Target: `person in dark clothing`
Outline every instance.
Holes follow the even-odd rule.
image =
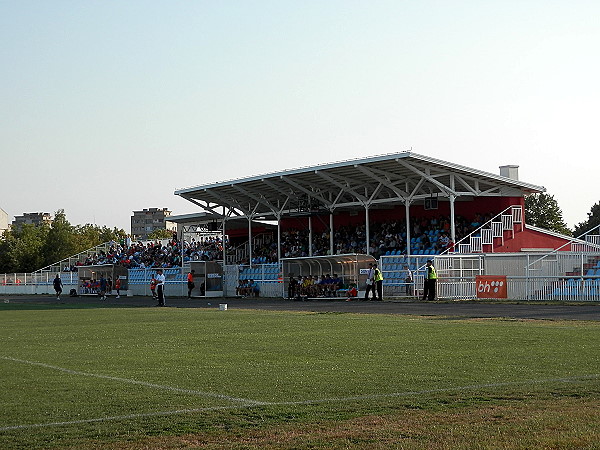
[[[431,301],[435,300],[436,295],[436,291],[437,273],[435,269],[431,260],[428,260],[426,264],[426,272],[424,281],[423,300],[427,300]]]
[[[364,300],[367,301],[369,300],[369,293],[372,292],[373,299],[376,299],[377,296],[375,283],[374,278],[375,271],[372,263],[368,263],[369,269],[366,282],[365,295]]]
[[[101,300],[106,300],[107,282],[107,281],[101,273],[99,283],[99,295]]]
[[[53,281],[53,286],[57,296],[57,300],[60,300],[60,294],[62,293],[63,283],[58,273]]]
[[[296,297],[298,288],[298,282],[296,278],[295,278],[293,274],[290,274],[290,276],[288,284],[288,299],[292,299]]]

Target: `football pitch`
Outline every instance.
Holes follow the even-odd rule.
[[[375,314],[262,311],[246,309],[150,308],[0,303],[0,448],[453,448],[597,447],[600,440],[600,322],[496,319],[466,319]]]

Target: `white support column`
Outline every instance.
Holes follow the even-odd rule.
[[[370,247],[370,227],[369,212],[369,208],[367,203],[365,206],[365,220],[366,228],[365,226],[366,240],[366,255],[370,255],[369,249]]]
[[[312,216],[308,216],[309,236],[308,235],[309,241],[308,243],[309,247],[308,255],[312,257],[313,255],[313,233],[312,220]]]
[[[410,242],[411,238],[410,221],[410,201],[407,199],[405,202],[405,210],[406,232],[406,255],[410,255],[411,253]]]
[[[330,254],[332,255],[336,254],[334,252],[334,228],[333,211],[330,211]]]
[[[180,255],[181,259],[181,266],[183,269],[184,261],[185,248],[184,235],[184,225],[181,225],[181,233],[179,237],[180,241],[181,249]],[[177,230],[179,236],[179,230],[180,224],[177,224]]]
[[[252,265],[252,216],[251,214],[248,218],[248,247],[249,263],[251,267]]]
[[[222,241],[222,245],[223,265],[224,269],[227,264],[226,256],[227,250],[225,238],[226,234],[226,225],[227,213],[226,208],[224,205],[222,215],[223,216],[222,223],[222,235],[221,237]]]
[[[450,195],[450,227],[451,227],[450,231],[451,235],[450,237],[453,243],[456,243],[456,237],[455,233],[456,229],[455,222],[455,198],[457,198],[453,195]]]
[[[227,265],[226,254],[227,249],[225,235],[226,237],[226,222],[225,215],[224,215],[222,223],[222,234],[221,238],[222,240],[223,264],[224,268]]]
[[[280,263],[281,257],[281,215],[279,214],[275,217],[277,217],[277,262]]]

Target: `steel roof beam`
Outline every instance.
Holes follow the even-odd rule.
[[[294,187],[311,197],[320,202],[325,206],[329,208],[331,206],[331,202],[326,199],[317,193],[306,188],[290,178],[282,175],[281,178],[284,181]]]
[[[236,209],[242,212],[242,214],[238,214],[238,216],[248,216],[249,212],[242,206],[240,204],[236,199],[230,198],[226,198],[225,194],[218,195],[211,191],[205,189],[204,193],[212,198],[216,199],[217,206],[227,207],[231,210]],[[223,201],[226,200],[226,202]]]
[[[398,198],[403,200],[408,197],[408,193],[398,188],[394,185],[386,172],[376,169],[371,169],[361,166],[356,166],[359,171],[368,176],[372,179],[382,184],[389,189],[395,193]],[[379,171],[379,175],[375,173]],[[381,178],[385,178],[382,180]]]
[[[275,214],[277,213],[277,208],[275,207],[260,194],[258,196],[251,193],[241,187],[236,185],[232,185],[232,187],[244,195],[254,200],[259,204],[261,204],[267,207],[268,208]]]
[[[421,180],[426,180],[438,187],[442,193],[449,195],[451,194],[456,195],[456,193],[447,186],[440,182],[430,175],[424,172],[418,168],[413,165],[406,162],[400,159],[394,160],[399,164],[406,168],[410,170],[421,177]]]
[[[344,180],[346,184],[335,179],[331,174],[327,174],[317,170],[316,169],[315,174],[328,181],[339,188],[343,191],[351,194],[360,201],[364,204],[368,201],[367,197],[358,193],[357,191],[350,186],[348,182]]]

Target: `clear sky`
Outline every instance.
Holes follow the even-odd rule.
[[[168,207],[175,215],[198,211],[196,206],[172,194],[179,188],[317,164],[414,149],[417,153],[497,174],[504,164],[520,165],[520,180],[543,186],[556,198],[569,227],[586,219],[592,205],[600,201],[598,189],[600,81],[600,2],[596,0],[413,1],[393,0],[270,0],[218,1],[0,0],[0,205],[10,216],[64,209],[72,224],[94,223],[129,230],[132,210]]]

